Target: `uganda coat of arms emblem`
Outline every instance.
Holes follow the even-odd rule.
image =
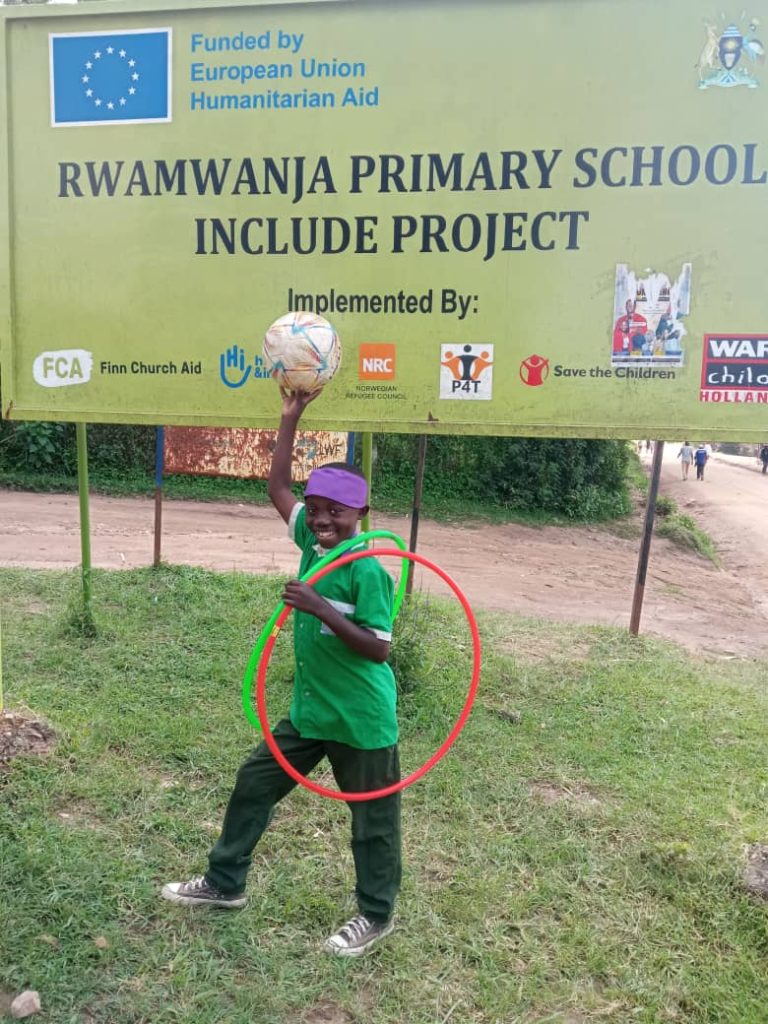
[[[699,88],[723,87],[728,88],[742,85],[755,89],[760,83],[752,68],[765,63],[766,55],[765,47],[756,35],[759,25],[758,19],[752,18],[745,31],[735,22],[728,23],[721,29],[709,22],[705,23],[707,37],[696,66],[699,73]]]

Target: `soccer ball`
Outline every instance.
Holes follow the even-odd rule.
[[[264,339],[263,354],[268,372],[281,386],[289,391],[315,392],[325,386],[335,374],[341,364],[341,346],[338,336],[331,324],[319,315],[309,312],[292,312],[281,317],[268,328]]]

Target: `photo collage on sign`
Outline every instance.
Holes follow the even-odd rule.
[[[617,264],[615,282],[611,358],[612,365],[618,366],[642,364],[651,365],[683,366],[685,355],[684,339],[687,333],[684,318],[690,314],[691,290],[691,263],[684,263],[677,277],[673,280],[667,273],[646,270],[639,274],[626,264]]]

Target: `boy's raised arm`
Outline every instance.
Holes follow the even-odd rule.
[[[281,393],[283,401],[282,410],[276,445],[272,460],[268,482],[268,496],[285,522],[289,522],[292,510],[297,501],[291,489],[292,479],[291,469],[292,465],[292,454],[297,426],[305,408],[320,392],[288,392],[281,388]]]

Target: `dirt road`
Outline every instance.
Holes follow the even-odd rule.
[[[669,445],[662,476],[662,492],[674,497],[715,538],[724,559],[720,569],[660,538],[654,538],[641,630],[720,656],[750,656],[768,652],[768,548],[763,541],[768,482],[747,459],[736,465],[717,455],[710,463],[704,483],[680,481],[675,445]],[[476,606],[562,621],[628,626],[639,539],[639,519],[633,529],[592,527],[456,526],[422,520],[419,550],[453,575]],[[295,552],[278,518],[270,508],[235,504],[176,501],[164,504],[162,556],[166,562],[257,573],[292,573],[296,568]],[[77,496],[40,495],[0,491],[0,565],[67,569],[80,564]],[[140,499],[114,499],[94,496],[91,501],[92,560],[95,567],[118,569],[151,564],[153,548],[153,502]],[[377,515],[374,525],[409,536],[410,525],[406,518]],[[417,577],[417,585],[429,590],[434,577]]]
[[[751,598],[755,608],[764,617],[763,628],[768,629],[768,545],[766,541],[766,527],[768,523],[768,475],[763,475],[761,465],[755,459],[715,454],[706,467],[703,481],[697,482],[693,468],[687,481],[682,481],[679,461],[676,457],[680,445],[666,445],[660,490],[675,500],[683,511],[692,516],[716,543],[724,565]]]

